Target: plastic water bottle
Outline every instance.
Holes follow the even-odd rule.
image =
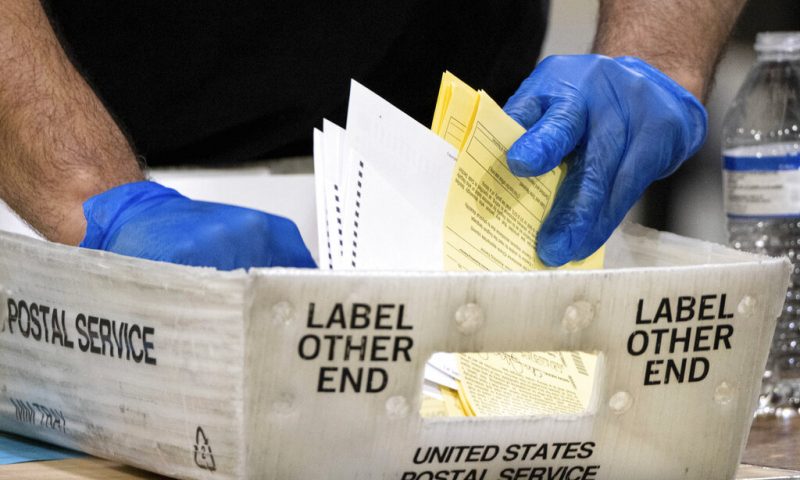
[[[767,32],[757,35],[755,47],[757,59],[726,116],[723,127],[723,168],[725,199],[730,244],[738,249],[775,256],[788,256],[795,266],[783,311],[779,319],[762,384],[763,388],[757,415],[795,416],[800,412],[800,32]]]

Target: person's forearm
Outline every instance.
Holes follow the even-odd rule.
[[[717,61],[730,32],[746,0],[706,0],[702,1],[684,0],[601,0],[597,34],[593,48],[594,52],[612,56],[629,55],[639,57],[668,75],[701,100],[705,100]]]
[[[67,58],[58,41],[39,2],[35,0],[16,0],[4,3],[0,11],[0,196],[28,223],[47,238],[59,242],[76,245],[82,240],[86,225],[81,205],[87,198],[121,184],[143,179],[143,175],[130,145],[101,102]]]

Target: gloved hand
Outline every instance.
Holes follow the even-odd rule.
[[[254,210],[222,204],[190,200],[177,192],[154,182],[144,181],[122,185],[90,198],[83,205],[87,226],[86,235],[80,247],[105,250],[125,255],[188,265],[216,267],[221,270],[231,270],[239,268],[280,266],[312,268],[316,266],[294,223],[288,219]]]
[[[542,61],[508,101],[503,109],[528,130],[516,142],[507,153],[509,169],[517,176],[538,176],[554,168],[567,157],[567,174],[556,196],[552,210],[545,220],[537,237],[537,253],[544,263],[554,266],[589,256],[606,241],[628,211],[652,182],[671,174],[702,145],[706,134],[707,112],[695,97],[667,76],[643,61],[633,57],[610,58],[598,55],[551,56]]]

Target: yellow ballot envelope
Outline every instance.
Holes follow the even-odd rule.
[[[526,130],[505,113],[499,105],[484,91],[476,91],[449,72],[444,72],[431,129],[459,150],[445,209],[444,240],[444,261],[446,270],[522,271],[548,268],[536,255],[536,235],[550,210],[558,188],[566,172],[564,164],[539,177],[523,178],[515,176],[507,167],[506,152]],[[603,247],[583,261],[569,263],[562,268],[572,269],[577,268],[592,269],[603,268]]]

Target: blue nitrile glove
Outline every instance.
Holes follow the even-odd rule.
[[[505,111],[528,130],[508,151],[508,166],[516,176],[538,176],[556,167],[571,151],[575,153],[566,160],[568,172],[537,238],[537,253],[544,263],[555,266],[590,255],[605,242],[629,210],[652,182],[671,174],[702,145],[706,135],[707,117],[705,109],[693,95],[657,69],[634,57],[611,58],[598,55],[551,56],[542,61],[504,106]]]
[[[87,226],[86,235],[80,247],[105,250],[125,255],[188,265],[216,267],[221,270],[231,270],[239,268],[280,266],[312,268],[316,266],[295,225],[291,220],[259,211],[228,205],[190,200],[177,192],[154,182],[144,181],[122,185],[90,198],[83,205]]]

